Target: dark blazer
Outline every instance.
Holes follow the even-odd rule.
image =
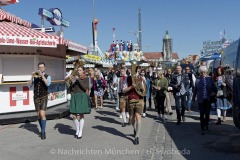
[[[192,99],[194,101],[197,95],[197,101],[198,103],[202,103],[203,101],[203,85],[204,87],[203,77],[200,77],[196,80],[195,85],[195,86]],[[212,77],[206,77],[206,81],[207,97],[209,102],[210,100],[210,96],[211,94],[215,94],[215,96],[217,92],[217,88]]]
[[[178,93],[180,90],[180,86],[178,84],[177,78],[179,74],[178,73],[174,73],[172,76],[170,83],[169,87],[170,85],[173,89],[173,93],[175,96],[177,92]],[[190,84],[189,79],[187,74],[183,73],[181,75],[181,83],[183,83],[186,91],[188,91],[190,86]]]

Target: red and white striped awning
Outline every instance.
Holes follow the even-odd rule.
[[[0,45],[5,45],[22,46],[26,46],[45,47],[57,47],[57,44],[61,44],[58,36],[55,36],[42,32],[29,28],[10,22],[6,22],[2,21],[4,22],[0,22]]]
[[[32,29],[31,28],[31,23],[16,16],[12,14],[1,9],[0,10],[0,45],[26,46],[45,47],[57,47],[57,44],[68,46],[68,49],[79,52],[86,53],[87,53],[87,47],[81,45],[72,41],[53,35]]]
[[[0,10],[0,22],[1,20],[3,21],[5,20],[10,21],[14,23],[22,25],[26,27],[31,28],[31,23],[16,16],[12,14],[1,9]]]

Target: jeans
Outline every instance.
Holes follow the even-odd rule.
[[[111,101],[114,97],[114,91],[112,87],[111,88],[112,84],[111,82],[109,85],[110,97]]]
[[[116,110],[119,110],[119,105],[120,97],[118,93],[117,92],[116,99]]]
[[[189,88],[189,91],[187,93],[187,109],[191,110],[189,109],[191,109],[192,101],[192,96],[193,92],[192,94],[192,88]]]
[[[183,95],[179,96],[175,95],[175,101],[176,109],[177,119],[179,123],[181,120],[181,116],[184,116],[185,115],[186,101],[186,97],[187,93],[186,93]],[[181,114],[180,112],[180,106],[181,108],[182,106]],[[180,105],[180,99],[181,100],[181,107]]]

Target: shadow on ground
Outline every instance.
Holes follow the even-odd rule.
[[[58,133],[69,135],[74,135],[75,133],[75,129],[71,128],[73,127],[71,126],[59,123],[58,123],[54,126],[54,130],[58,129],[57,130],[60,132]]]
[[[40,131],[38,128],[39,127],[35,124],[33,124],[29,122],[30,123],[25,123],[18,127],[24,129],[25,129],[38,135],[39,135]]]
[[[103,131],[107,132],[116,136],[119,136],[127,139],[133,142],[133,140],[134,139],[127,137],[131,135],[127,135],[121,132],[116,129],[111,127],[107,127],[99,125],[98,126],[94,126],[91,128],[97,129],[101,131]]]
[[[98,116],[94,116],[96,120],[97,119],[98,119],[102,121],[108,122],[109,123],[120,124],[122,123],[118,121],[113,118],[105,117]]]

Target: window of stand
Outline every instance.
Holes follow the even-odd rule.
[[[31,77],[31,73],[33,72],[34,68],[34,57],[32,56],[20,56],[14,55],[16,56],[3,56],[2,59],[2,63],[1,65],[2,69],[2,74],[1,72],[2,81],[0,82],[24,82],[28,81]]]
[[[31,73],[35,71],[34,68],[37,68],[37,66],[34,66],[34,56],[25,56],[21,55],[21,56],[16,55],[12,56],[4,56],[0,57],[2,62],[2,64],[0,64],[0,75],[0,83],[21,83],[19,82],[27,83],[31,78]],[[57,80],[64,80],[65,74],[65,59],[49,57],[40,56],[39,58],[39,62],[44,62],[46,66],[46,74],[50,75],[52,80],[52,81]]]

